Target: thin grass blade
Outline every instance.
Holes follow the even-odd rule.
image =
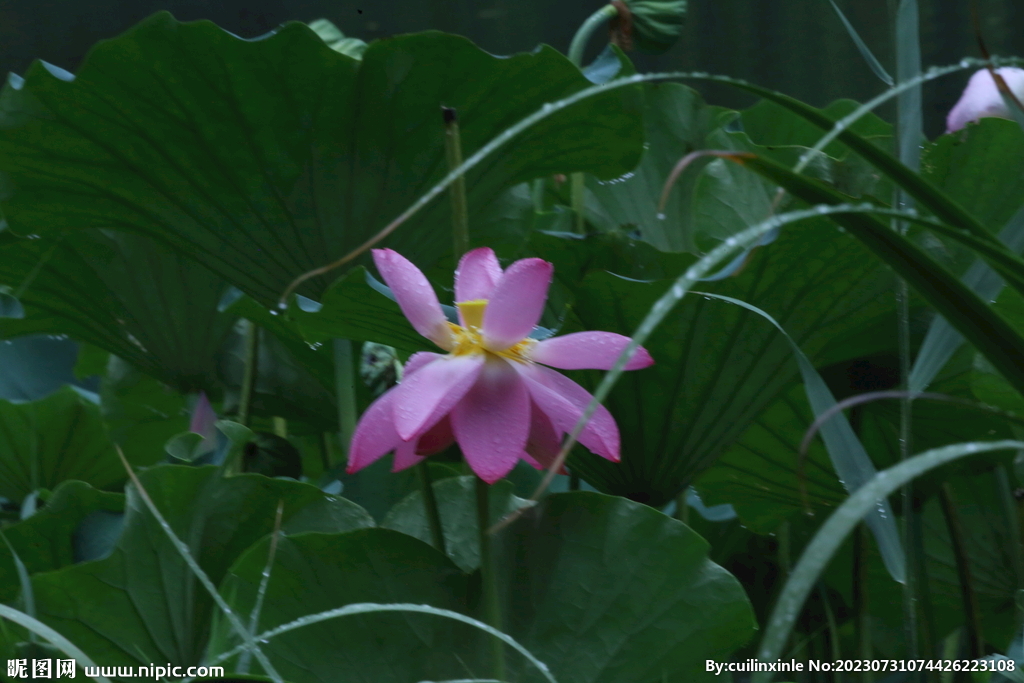
[[[96,664],[81,650],[61,634],[38,620],[20,611],[0,603],[0,617],[11,621],[21,626],[50,643],[54,647],[75,660],[83,667],[97,668]],[[106,677],[98,676],[92,678],[99,683],[112,683]]]
[[[844,14],[834,0],[829,1],[861,55],[874,74],[888,86],[892,86],[894,82],[893,78],[885,69],[870,50],[851,23]]]
[[[469,625],[484,631],[513,648],[537,668],[549,683],[558,683],[547,666],[514,639],[487,624],[457,612],[425,605],[402,603],[379,604],[375,603],[356,603],[314,614],[304,616],[259,634],[256,639],[260,642],[267,642],[278,635],[329,620],[346,616],[379,612],[414,612],[449,618]],[[210,665],[216,665],[242,652],[245,646],[242,644],[226,652],[219,654],[213,660]]]

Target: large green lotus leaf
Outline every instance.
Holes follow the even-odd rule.
[[[771,404],[725,452],[719,460],[697,478],[695,485],[703,501],[710,505],[730,503],[744,524],[760,533],[773,532],[782,520],[804,510],[797,456],[804,434],[814,419],[802,385],[795,385]],[[847,497],[820,439],[816,439],[809,449],[804,465],[803,473],[808,507],[819,514],[824,509],[836,507]]]
[[[615,681],[706,680],[704,660],[725,658],[751,636],[755,627],[750,605],[738,581],[708,559],[708,543],[679,522],[639,504],[599,494],[578,492],[552,495],[493,540],[504,609],[505,631],[546,663],[559,683],[611,683]],[[307,534],[287,539],[279,548],[263,609],[263,630],[305,615],[360,602],[417,602],[479,616],[476,576],[467,576],[427,544],[393,531],[369,530],[340,535]],[[277,636],[263,647],[284,678],[299,682],[334,681],[342,669],[350,682],[438,680],[489,677],[487,641],[453,621],[419,615],[374,614],[338,618]],[[252,549],[234,565],[221,592],[244,615],[253,606],[266,558],[266,541]],[[545,681],[522,657],[507,651],[508,681]],[[223,619],[218,619],[211,655],[233,646]]]
[[[80,347],[72,341],[53,335],[29,335],[11,340],[0,340],[0,399],[16,401],[31,401],[43,398],[68,383],[92,390],[96,389],[95,380],[79,381],[73,372]],[[0,331],[6,321],[0,319]]]
[[[110,557],[32,576],[38,617],[74,642],[95,660],[112,666],[167,661],[184,666],[199,663],[209,634],[212,600],[189,569],[134,489],[129,487],[123,533]],[[282,531],[287,534],[309,531],[339,532],[374,525],[361,507],[304,483],[249,474],[223,478],[218,468],[161,465],[142,472],[138,477],[149,496],[214,584],[219,584],[229,567],[248,547],[272,532],[278,504],[283,503]]]
[[[257,369],[251,408],[254,415],[284,417],[304,425],[304,431],[334,431],[337,427],[337,412],[334,392],[326,387],[333,386],[333,370],[325,376],[316,374],[325,359],[325,353],[317,354],[316,363],[305,362],[314,351],[306,346],[305,352],[296,357],[291,351],[295,339],[285,336],[285,327],[278,330],[286,340],[264,329],[259,329],[259,341]],[[236,413],[245,371],[246,341],[247,332],[236,328],[219,356],[219,370],[227,388],[225,412]]]
[[[972,366],[974,371],[970,379],[971,394],[984,403],[1002,408],[1019,416],[1024,414],[1024,397],[979,353],[974,356]],[[1009,288],[1004,288],[992,307],[1003,315],[1016,329],[1024,331],[1024,297]]]
[[[998,118],[983,118],[978,123],[955,135],[944,135],[924,148],[921,163],[922,175],[967,210],[983,225],[996,233],[1024,203],[1024,133],[1016,123]]]
[[[0,335],[7,337],[39,332],[66,334],[118,356],[144,372],[184,392],[204,391],[220,393],[214,357],[231,328],[235,319],[217,311],[225,285],[202,266],[143,236],[97,230],[79,230],[38,239],[21,239],[0,249],[0,283],[13,287],[27,309],[24,320],[0,320]]]
[[[384,529],[367,529],[343,534],[305,534],[280,539],[261,613],[260,630],[265,630],[298,618],[354,603],[414,603],[466,613],[471,597],[470,578],[431,546],[403,533]],[[466,626],[442,617],[405,613],[385,613],[341,617],[277,636],[261,647],[284,678],[295,683],[338,681],[338,672],[344,671],[346,682],[448,680],[480,674],[478,649],[485,641]],[[251,613],[266,562],[268,546],[266,542],[255,545],[232,566],[220,592],[239,615]],[[215,617],[209,656],[226,651],[239,642],[222,616]]]
[[[43,508],[30,517],[4,529],[4,535],[30,574],[54,570],[74,564],[78,559],[77,549],[91,524],[101,519],[118,517],[124,508],[124,494],[99,491],[80,481],[67,481],[58,486]],[[20,585],[15,561],[7,544],[3,542],[0,546],[0,602],[9,603],[20,594]]]
[[[496,540],[496,562],[502,570],[507,631],[550,666],[559,683],[612,683],[617,681],[714,680],[704,667],[706,659],[724,660],[752,636],[756,626],[748,599],[737,579],[708,559],[709,544],[682,523],[648,507],[619,498],[591,492],[551,494]]]
[[[598,215],[593,217],[597,222],[619,227],[631,226],[638,229],[643,239],[658,248],[667,251],[693,251],[696,247],[694,234],[696,227],[690,203],[698,172],[708,162],[698,160],[677,183],[670,196],[662,219],[658,219],[658,205],[664,183],[678,161],[692,151],[707,148],[706,139],[712,132],[726,123],[735,114],[726,109],[707,105],[696,91],[683,85],[670,83],[645,85],[644,131],[645,135],[644,153],[639,165],[623,177],[611,180],[587,179],[587,187],[593,198]]]
[[[678,84],[653,84],[645,86],[645,151],[638,167],[623,177],[607,181],[588,178],[591,220],[607,229],[637,229],[644,240],[664,251],[696,251],[704,236],[721,239],[768,217],[775,189],[760,178],[724,162],[696,158],[671,189],[662,217],[657,214],[664,183],[677,163],[690,152],[713,149],[752,149],[749,144],[767,145],[795,163],[798,155],[821,137],[821,131],[783,107],[764,100],[741,113],[706,104],[696,91]],[[827,178],[853,195],[871,191],[876,183],[865,163],[848,160],[849,151],[842,143],[834,142],[807,172]],[[866,137],[887,140],[891,134],[891,127],[870,113],[854,124],[853,129]],[[835,120],[850,113],[858,104],[841,99],[821,111]],[[749,137],[726,134],[726,130],[742,129]],[[738,117],[740,126],[731,122]]]
[[[769,100],[761,100],[753,106],[741,112],[742,130],[758,145],[773,147],[785,146],[811,148],[824,136],[822,130],[783,106]],[[892,126],[871,112],[855,120],[849,130],[884,147],[888,147],[893,134]],[[837,100],[819,111],[833,120],[838,120],[850,114],[860,107],[860,103],[850,100]],[[834,140],[822,150],[832,158],[843,158],[850,152],[849,148],[838,140]]]
[[[278,309],[268,309],[249,297],[243,294],[226,309],[227,313],[251,321],[265,331],[270,333],[295,361],[303,367],[325,388],[334,389],[334,365],[330,348],[325,348],[323,343],[310,343],[305,340],[293,316],[280,315]]]
[[[0,95],[0,165],[4,214],[11,229],[24,234],[102,227],[144,234],[175,247],[264,304],[272,304],[296,276],[345,255],[386,225],[446,174],[441,105],[457,109],[465,157],[527,115],[590,84],[575,67],[550,47],[505,58],[489,55],[462,38],[434,32],[396,37],[372,43],[359,61],[333,51],[306,25],[291,22],[264,38],[243,41],[208,22],[180,23],[160,12],[118,38],[96,46],[75,76],[39,61],[22,78],[13,77]],[[514,184],[554,173],[589,171],[602,178],[619,176],[637,164],[642,144],[641,112],[634,89],[619,89],[552,114],[466,176],[470,217]],[[438,200],[386,242],[426,267],[450,250],[450,202]],[[308,282],[299,292],[318,299],[334,275]]]
[[[668,502],[698,474],[708,468],[798,376],[790,345],[769,322],[739,307],[693,294],[686,296],[644,344],[656,362],[651,368],[624,373],[605,403],[618,424],[622,435],[622,463],[617,465],[585,452],[569,464],[597,489],[661,507]],[[694,289],[737,298],[765,310],[776,319],[815,364],[824,365],[863,355],[880,345],[874,325],[892,313],[891,278],[853,239],[820,221],[789,226],[773,244],[756,251],[738,275],[715,282],[701,283]],[[653,304],[670,286],[670,281],[636,282],[604,272],[582,273],[570,267],[560,267],[561,250],[550,250],[557,280],[576,292],[573,310],[584,327],[632,335]],[[596,386],[602,372],[568,372],[588,386]],[[575,249],[585,248],[585,243],[573,242]]]
[[[109,429],[111,437],[130,461],[148,463],[163,459],[165,443],[175,435],[188,430],[190,417],[187,397],[173,390],[158,380],[148,376],[116,356],[109,356],[100,387],[100,407],[102,416]]]
[[[447,478],[433,483],[441,523],[445,539],[445,549],[448,556],[462,570],[468,572],[478,569],[480,565],[479,546],[479,535],[475,491],[476,476]],[[381,523],[382,527],[393,529],[415,537],[427,543],[433,543],[424,507],[422,491],[414,491],[392,508]],[[491,487],[488,499],[491,523],[495,523],[508,514],[531,503],[514,495],[512,481],[501,480]]]
[[[87,482],[97,488],[109,488],[124,480],[127,475],[115,451],[98,406],[84,398],[70,387],[66,387],[38,401],[17,404],[0,400],[0,496],[19,502],[27,494],[40,488],[53,489],[63,481],[75,479]],[[147,464],[155,458],[138,464]]]
[[[407,320],[396,302],[369,284],[367,271],[362,267],[356,267],[334,282],[324,293],[321,307],[314,311],[304,310],[297,302],[291,305],[289,315],[307,341],[314,344],[323,343],[333,338],[338,338],[382,343],[409,353],[424,350],[437,351],[437,347],[418,333]]]
[[[1010,489],[1000,487],[996,471],[974,476],[950,478],[948,489],[956,520],[961,530],[960,538],[970,570],[973,589],[977,598],[984,639],[1001,651],[1005,651],[1018,628],[1016,597],[1019,586],[1018,570],[1015,566],[1013,545],[1020,542],[1011,531],[1015,525],[1006,513],[1017,515]],[[929,580],[929,593],[938,615],[938,627],[947,633],[963,622],[964,615],[959,576],[956,570],[955,557],[947,522],[938,499],[934,497],[924,506],[922,525]]]

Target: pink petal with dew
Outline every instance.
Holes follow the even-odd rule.
[[[402,440],[394,426],[393,407],[396,387],[384,394],[368,407],[360,419],[350,445],[347,472],[353,473],[371,464],[400,445]]]
[[[203,436],[204,443],[208,445],[212,445],[213,440],[216,439],[216,429],[215,425],[217,418],[217,414],[213,409],[205,393],[201,392],[191,414],[189,427],[189,431]]]
[[[413,466],[423,461],[426,457],[417,454],[416,447],[413,443],[405,442],[401,442],[395,450],[392,469],[392,472],[398,472]]]
[[[445,355],[429,352],[421,351],[423,352],[417,352],[410,356],[403,368],[403,380],[407,378],[429,363],[446,357]]]
[[[415,452],[419,455],[428,456],[443,451],[455,441],[450,418],[446,415],[433,426],[421,435],[416,441]]]
[[[548,469],[561,449],[561,435],[555,428],[550,419],[531,398],[531,423],[529,436],[525,450],[532,457],[527,461],[538,469]]]
[[[494,253],[490,248],[480,248],[467,252],[461,259],[455,274],[455,302],[462,302],[481,299],[490,299],[496,285],[502,276],[502,270]]]
[[[544,308],[553,271],[553,265],[536,257],[515,262],[507,269],[497,284],[485,310],[483,321],[483,338],[488,350],[501,351],[526,338],[538,323]]]
[[[1011,118],[1012,114],[1004,101],[992,76],[987,69],[982,69],[973,74],[960,98],[951,110],[947,118],[947,132],[954,132],[965,127],[967,123],[985,117]],[[1024,70],[1012,67],[1005,67],[995,70],[1005,81],[1018,100],[1024,101]]]
[[[585,331],[539,341],[531,350],[530,356],[533,361],[565,370],[590,369],[609,370],[632,339],[615,333],[595,331]],[[654,362],[649,353],[642,347],[638,347],[625,366],[625,370],[634,370],[648,367]]]
[[[484,362],[484,355],[475,354],[467,356],[445,356],[424,365],[390,391],[396,393],[393,407],[394,424],[400,437],[405,441],[411,440],[431,427],[452,409],[470,389],[478,377]]]
[[[576,383],[553,370],[539,365],[530,366],[517,364],[516,368],[525,380],[531,396],[538,406],[550,419],[555,429],[563,433],[571,432],[583,411],[593,397]],[[620,438],[616,423],[606,408],[600,403],[579,437],[579,442],[594,453],[614,462],[619,462]]]
[[[527,443],[530,429],[530,395],[520,375],[504,359],[492,359],[485,364],[472,388],[452,410],[451,417],[453,431],[465,458],[473,471],[487,483],[492,484],[506,475],[516,465]]]
[[[375,249],[372,253],[376,265],[386,283],[391,289],[404,315],[418,332],[445,350],[451,350],[453,341],[450,329],[435,292],[424,275],[417,267],[404,257],[391,249]]]

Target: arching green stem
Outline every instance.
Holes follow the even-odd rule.
[[[608,4],[599,9],[584,21],[575,34],[571,42],[567,56],[576,67],[582,68],[583,55],[587,44],[595,31],[618,13],[614,5]],[[575,231],[580,234],[584,234],[584,199],[585,183],[583,174],[578,172],[570,175],[570,191],[571,207],[575,215],[574,222]]]
[[[588,17],[576,32],[571,42],[567,56],[572,63],[578,67],[582,65],[583,54],[586,46],[595,31],[613,17],[617,15],[618,11],[612,4],[607,4]]]

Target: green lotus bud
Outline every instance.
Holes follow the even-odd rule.
[[[612,20],[612,42],[624,50],[628,50],[634,47],[644,52],[655,54],[664,53],[677,41],[682,32],[687,4],[687,0],[614,0],[611,4],[618,8],[618,16]]]

